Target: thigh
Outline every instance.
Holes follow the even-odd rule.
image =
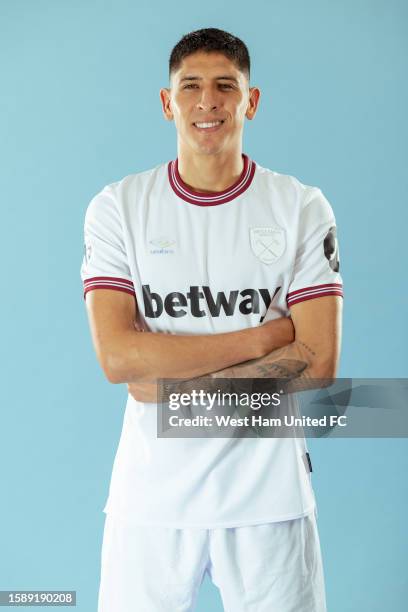
[[[173,529],[151,526],[134,526],[110,514],[106,515],[101,556],[101,574],[99,591],[98,612],[190,612],[193,608],[195,599],[204,574],[208,556],[208,535],[206,530],[182,529]]]
[[[311,514],[303,518],[287,521],[230,529],[212,531],[210,545],[210,575],[220,590],[226,612],[326,612],[324,580],[320,546],[315,514]]]

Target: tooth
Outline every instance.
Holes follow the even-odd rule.
[[[202,128],[208,128],[213,127],[217,125],[221,124],[221,121],[218,121],[214,122],[201,122],[203,123],[197,122],[196,125],[197,127]]]

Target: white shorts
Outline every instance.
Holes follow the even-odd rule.
[[[315,512],[295,520],[232,528],[201,529],[191,528],[177,529],[162,527],[133,526],[110,514],[106,514],[102,552],[98,612],[193,612],[199,589],[206,573],[219,589],[225,612],[326,612],[324,580],[320,547]]]

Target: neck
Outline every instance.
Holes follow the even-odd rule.
[[[231,153],[222,153],[214,155],[210,155],[190,153],[184,152],[179,146],[178,155],[178,170],[182,180],[193,190],[199,192],[215,192],[222,191],[234,184],[240,176],[244,167],[241,148]]]

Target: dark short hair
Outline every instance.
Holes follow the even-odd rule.
[[[229,59],[234,62],[241,72],[246,73],[248,80],[250,76],[250,58],[248,49],[244,42],[237,37],[225,31],[215,28],[205,28],[185,34],[174,47],[171,52],[169,60],[169,76],[180,67],[182,60],[186,57],[196,52],[200,51],[209,53],[214,52],[218,52],[223,54]]]

